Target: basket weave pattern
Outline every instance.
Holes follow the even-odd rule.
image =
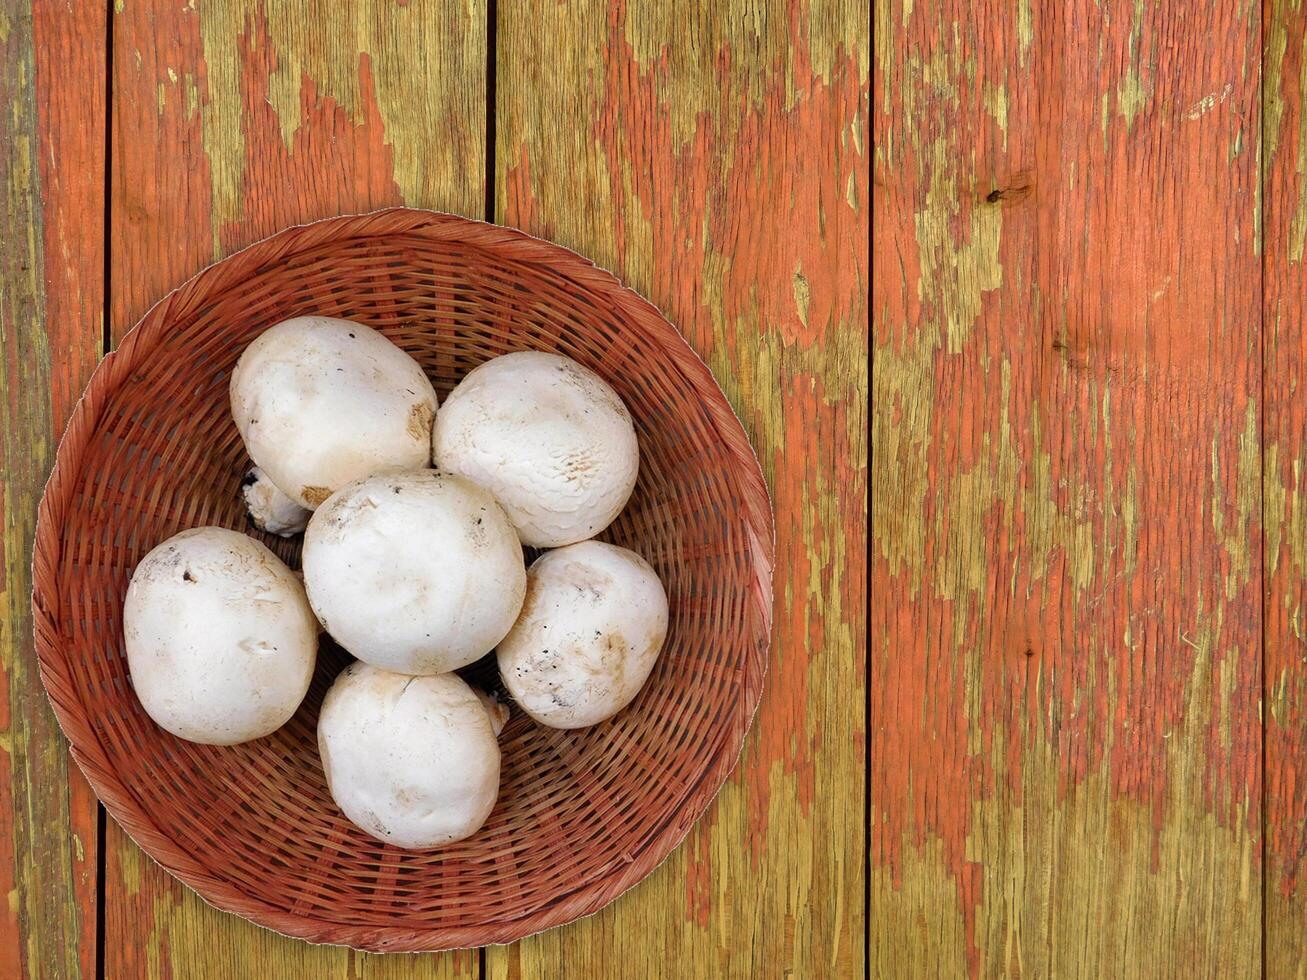
[[[65,433],[40,509],[34,558],[36,642],[42,678],[75,758],[108,810],[147,853],[213,905],[292,936],[374,950],[428,950],[506,942],[593,913],[651,872],[681,840],[733,768],[761,693],[771,621],[772,522],[765,484],[741,426],[707,368],[654,308],[579,255],[512,230],[429,212],[394,209],[289,229],[206,270],[160,302],[98,367]],[[603,538],[634,549],[658,569],[669,594],[672,621],[663,654],[637,701],[610,722],[575,732],[546,730],[516,711],[502,736],[503,775],[499,801],[484,828],[470,839],[429,853],[405,851],[373,841],[341,816],[327,792],[315,745],[316,715],[325,691],[349,658],[325,639],[313,686],[293,720],[268,738],[226,749],[183,742],[154,726],[132,693],[122,641],[121,608],[131,571],[149,548],[182,529],[210,524],[247,529],[238,486],[248,461],[228,409],[227,382],[239,353],[260,331],[283,318],[310,313],[354,319],[378,329],[422,363],[442,398],[469,369],[493,356],[520,349],[556,350],[596,370],[614,386],[631,410],[641,444],[641,473],[632,501]],[[496,685],[492,656],[465,672],[470,680]],[[299,542],[261,537],[295,568]]]

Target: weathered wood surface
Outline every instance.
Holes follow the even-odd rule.
[[[758,451],[777,512],[776,636],[762,703],[738,770],[679,850],[631,894],[584,922],[486,953],[490,977],[854,977],[864,967],[865,587],[869,105],[870,54],[863,6],[853,0],[766,4],[538,3],[498,5],[496,172],[497,219],[579,250],[647,296],[680,328],[720,380]]]
[[[1260,6],[1255,3],[988,3],[876,0],[873,412],[871,967],[876,976],[1249,977],[1261,972],[1261,312],[1259,236]]]
[[[1307,97],[1307,9],[1295,0],[1273,0],[1264,5],[1263,206],[1264,329],[1265,333],[1264,393],[1265,661],[1265,975],[1272,980],[1307,977],[1307,748],[1307,517],[1307,288],[1307,267],[1303,263],[1307,224]]]
[[[103,315],[103,239],[105,20],[102,6],[86,21],[87,5],[65,0],[39,0],[34,5],[10,4],[0,10],[0,331],[0,437],[3,441],[3,471],[0,488],[4,519],[4,555],[0,586],[0,890],[0,976],[67,978],[95,976],[96,927],[97,803],[70,758],[38,679],[32,638],[30,560],[37,502],[53,460],[55,443],[100,353]],[[61,66],[58,76],[47,70],[53,61]]]
[[[199,4],[117,0],[114,15],[110,305],[115,339],[170,289],[224,255],[286,226],[401,203],[482,217],[485,173],[486,10],[483,3],[248,4],[239,0]],[[479,970],[476,952],[391,960],[289,940],[212,909],[152,863],[110,819],[106,840],[105,957],[106,977],[357,978],[474,976]]]
[[[497,62],[491,58],[486,0],[368,3],[115,0],[110,5],[38,0],[34,16],[0,14],[4,228],[32,230],[0,241],[0,325],[3,344],[6,551],[0,742],[12,764],[0,770],[0,880],[11,896],[0,921],[0,975],[142,977],[361,977],[474,976],[650,976],[649,950],[666,949],[657,976],[856,976],[864,973],[866,752],[865,673],[870,42],[862,8],[852,1],[709,5],[499,3]],[[487,176],[495,178],[494,217],[575,247],[625,278],[668,313],[714,369],[756,443],[779,511],[777,635],[765,700],[738,772],[682,848],[650,880],[594,919],[511,947],[436,956],[377,957],[292,942],[211,909],[161,871],[108,819],[100,884],[104,935],[96,937],[96,805],[70,764],[36,680],[27,607],[31,520],[58,433],[100,350],[106,303],[115,342],[156,299],[213,260],[292,223],[401,203],[484,216]],[[497,63],[497,154],[487,160],[487,70]]]

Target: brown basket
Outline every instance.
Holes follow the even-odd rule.
[[[595,912],[649,874],[683,838],[733,768],[760,697],[771,623],[773,532],[765,483],[741,426],[705,365],[652,306],[577,254],[510,229],[431,212],[394,209],[291,228],[205,270],[156,305],[99,366],[70,421],[40,507],[34,558],[36,642],[42,678],[75,758],[108,811],[147,853],[213,905],[294,937],[373,950],[431,950],[508,942]],[[546,730],[516,711],[501,740],[505,760],[499,802],[485,826],[470,839],[433,852],[404,851],[371,840],[342,817],[327,793],[314,742],[320,699],[348,657],[326,642],[309,696],[292,721],[267,739],[222,749],[178,740],[151,723],[131,691],[119,616],[131,571],[149,548],[182,529],[211,524],[246,529],[238,482],[249,463],[229,412],[227,380],[239,353],[261,330],[285,317],[313,313],[355,319],[379,329],[423,364],[442,398],[468,369],[493,356],[519,349],[557,350],[595,369],[613,384],[632,411],[641,445],[641,472],[633,499],[604,537],[638,551],[658,569],[670,595],[671,625],[664,652],[637,701],[608,723],[575,732]],[[297,567],[299,543],[263,536],[264,542]],[[492,656],[466,673],[493,688],[497,683]]]

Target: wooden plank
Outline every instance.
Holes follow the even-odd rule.
[[[0,428],[3,432],[4,565],[0,583],[0,785],[0,892],[8,897],[0,914],[0,960],[6,976],[69,978],[95,976],[97,831],[95,799],[70,758],[39,681],[32,641],[30,558],[36,508],[65,421],[99,354],[102,333],[104,89],[106,62],[104,7],[61,0],[40,0],[33,4],[10,4],[0,15],[0,228],[6,229],[0,247]]]
[[[873,394],[871,969],[877,976],[1248,977],[1260,971],[1260,259],[1257,239],[1260,30],[1258,4],[984,3],[938,0],[876,0]]]
[[[426,0],[405,4],[247,3],[231,0],[196,5],[158,0],[117,0],[114,20],[112,182],[112,310],[115,338],[170,289],[220,256],[294,223],[401,203],[482,216],[485,172],[486,9],[482,0],[455,5]],[[106,977],[304,977],[475,976],[478,958],[468,953],[389,960],[291,941],[214,911],[156,867],[112,824],[106,840]]]
[[[772,4],[559,4],[542,1],[498,5],[496,181],[497,218],[577,250],[615,272],[670,316],[714,370],[754,441],[771,486],[777,515],[776,639],[762,704],[737,771],[683,845],[646,882],[588,920],[486,953],[489,975],[501,978],[575,976],[858,976],[863,968],[864,903],[865,681],[864,662],[867,348],[869,43],[865,7],[855,2]]]
[[[1307,234],[1307,99],[1307,9],[1290,0],[1273,0],[1264,5],[1263,210],[1265,367],[1264,477],[1265,619],[1265,947],[1267,980],[1307,977],[1307,881],[1303,862],[1307,849],[1307,638],[1303,618],[1307,611],[1307,408],[1303,401],[1307,362],[1307,268],[1303,264],[1304,239]]]

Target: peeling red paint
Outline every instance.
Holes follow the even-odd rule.
[[[508,168],[504,191],[505,213],[513,216],[511,222],[524,229],[535,227],[535,199],[532,189],[530,171],[530,164],[526,147],[522,146],[518,164]]]
[[[1302,401],[1301,380],[1307,373],[1307,337],[1302,326],[1307,316],[1307,286],[1303,263],[1304,221],[1307,217],[1307,177],[1303,172],[1307,78],[1307,10],[1281,1],[1264,5],[1264,23],[1263,208],[1265,362],[1263,366],[1265,402],[1264,445],[1265,508],[1267,528],[1265,630],[1266,888],[1267,976],[1291,976],[1307,958],[1307,889],[1303,889],[1304,859],[1307,851],[1307,651],[1301,619],[1307,603],[1307,527],[1304,523],[1307,481],[1307,410]]]
[[[334,99],[320,95],[312,78],[302,77],[300,89],[300,117],[288,150],[282,135],[282,123],[268,98],[270,77],[277,66],[277,56],[267,32],[266,19],[257,16],[240,40],[245,162],[243,185],[259,192],[242,194],[243,214],[220,229],[224,252],[229,252],[287,226],[337,214],[367,211],[404,203],[393,175],[394,163],[378,108],[369,54],[359,54],[359,74],[363,119],[357,126]]]
[[[711,907],[711,883],[710,838],[708,834],[699,831],[687,845],[688,856],[686,874],[686,907],[688,920],[702,928],[707,928],[710,919]]]
[[[1183,825],[1195,834],[1193,861],[1218,876],[1241,876],[1256,857],[1260,818],[1260,489],[1257,469],[1259,294],[1254,215],[1259,50],[1253,17],[1209,10],[1182,25],[1166,10],[1072,5],[1057,16],[1037,7],[1023,29],[1018,4],[1002,10],[947,4],[914,6],[897,41],[878,50],[874,104],[876,268],[872,306],[875,315],[876,491],[895,502],[878,515],[872,561],[872,862],[901,890],[930,845],[942,849],[945,872],[938,894],[955,893],[972,976],[1007,968],[1003,950],[985,945],[1000,918],[1048,914],[983,890],[1004,871],[975,835],[981,807],[999,807],[1043,834],[1092,834],[1074,807],[1139,804],[1152,822],[1152,864],[1128,875],[1176,875],[1158,862],[1166,829]],[[1049,888],[1103,888],[1096,867],[1063,864]],[[1182,110],[1228,85],[1228,96],[1195,120]],[[1030,760],[1048,758],[1056,786],[1029,782]],[[1179,71],[1175,32],[1223,40],[1189,47]],[[1102,778],[1106,796],[1086,805],[1084,788]],[[887,2],[886,23],[901,24],[905,5]],[[1203,840],[1208,816],[1230,836]],[[1112,845],[1085,835],[1081,854]],[[1196,175],[1216,171],[1229,179],[1204,183]],[[1250,913],[1229,897],[1235,922]]]

